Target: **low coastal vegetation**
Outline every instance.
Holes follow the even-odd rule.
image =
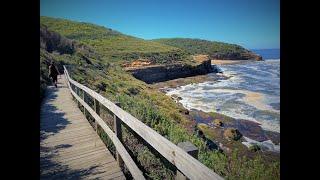
[[[94,52],[94,50],[88,46],[60,35],[60,34],[50,30],[45,25],[41,24],[40,29],[40,101],[44,95],[44,91],[47,85],[51,83],[51,81],[48,76],[48,67],[51,62],[55,62],[60,72],[64,72],[63,71],[62,65],[66,64],[84,66],[95,63],[95,67],[98,69],[102,67],[101,62],[101,56]],[[109,66],[106,61],[103,65],[105,67]]]
[[[169,45],[174,47],[178,47],[182,49],[185,49],[188,53],[193,54],[209,54],[220,53],[220,54],[227,53],[240,53],[247,52],[247,50],[239,45],[226,43],[221,42],[204,40],[200,39],[182,38],[164,38],[160,39],[156,39],[151,41],[157,42],[163,44]]]
[[[231,44],[222,42],[204,40],[200,39],[182,38],[163,38],[161,39],[157,39],[153,40],[153,42],[157,42],[163,44],[172,46],[185,50],[187,53],[192,54],[203,54],[208,55],[212,59],[227,59],[233,60],[231,59],[241,60],[250,59],[261,60],[262,58],[261,56],[257,55],[241,46],[235,44]]]
[[[126,35],[108,28],[103,27],[95,25],[88,23],[83,23],[66,20],[62,19],[58,19],[46,17],[40,17],[41,23],[49,27],[53,31],[58,33],[68,38],[73,39],[92,47],[107,59],[103,62],[107,62],[112,61],[117,62],[124,63],[124,61],[129,61],[135,60],[139,58],[144,58],[152,60],[155,63],[160,63],[160,64],[184,61],[188,60],[187,53],[180,49],[175,47],[162,44],[155,42],[148,41],[138,38]]]
[[[207,128],[198,126],[186,114],[184,109],[163,93],[150,85],[136,79],[129,73],[122,69],[121,63],[139,58],[154,58],[155,63],[180,62],[188,63],[189,53],[182,49],[125,35],[113,30],[95,25],[45,17],[41,17],[41,26],[39,30],[43,32],[40,38],[41,45],[40,50],[40,91],[44,91],[46,84],[51,83],[47,77],[47,63],[54,60],[61,70],[63,64],[71,65],[70,72],[73,79],[87,86],[112,101],[119,101],[122,108],[175,144],[185,141],[191,141],[199,150],[198,160],[226,179],[279,179],[279,161],[265,161],[260,151],[256,151],[254,156],[248,157],[240,153],[238,149],[233,149],[230,154],[208,146],[209,139],[214,140]],[[126,126],[122,124],[123,141],[127,149],[147,179],[174,179],[175,168],[151,147],[138,137]],[[110,150],[115,151],[112,143],[105,133],[98,129],[99,134]],[[103,118],[107,121],[108,112],[106,110]],[[241,143],[237,141],[231,140],[230,142]],[[62,52],[61,47],[67,50]],[[221,120],[226,123],[222,117]]]

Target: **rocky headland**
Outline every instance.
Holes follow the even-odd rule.
[[[149,84],[166,81],[175,79],[188,77],[200,75],[203,75],[214,72],[218,72],[217,71],[211,64],[211,60],[206,60],[194,65],[178,63],[177,63],[162,65],[150,65],[135,67],[125,67],[126,71],[130,72],[136,78],[145,82]]]

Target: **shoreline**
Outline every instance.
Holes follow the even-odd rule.
[[[215,60],[211,60],[211,64],[218,65],[224,65],[239,64],[251,62],[257,62],[257,60],[227,60],[217,59],[213,59]]]
[[[172,88],[176,88],[182,86],[184,86],[190,84],[199,83],[203,83],[209,81],[216,82],[220,80],[226,80],[232,77],[228,76],[219,73],[213,74],[215,73],[209,73],[212,75],[208,76],[208,74],[204,75],[199,75],[190,77],[180,78],[172,80],[150,84],[151,87],[158,89],[160,89],[161,92],[163,90],[161,89]]]
[[[171,96],[171,98],[184,109],[184,111],[188,111],[188,116],[198,125],[202,124],[207,126],[208,134],[215,134],[216,138],[222,141],[224,141],[223,137],[220,132],[217,138],[217,131],[222,131],[215,127],[211,122],[215,119],[221,119],[225,120],[224,124],[226,125],[225,129],[226,128],[230,127],[238,129],[243,135],[245,137],[249,138],[253,141],[257,141],[260,145],[264,142],[270,141],[275,146],[280,146],[280,132],[273,131],[264,129],[259,122],[257,122],[247,119],[240,119],[225,115],[218,112],[206,112],[199,110],[195,109],[191,109],[184,107],[180,100],[182,100],[179,95]],[[172,88],[176,88],[187,85],[195,83],[203,83],[209,81],[215,83],[221,80],[225,80],[231,78],[231,76],[226,76],[225,74],[217,73],[211,73],[213,74],[199,75],[190,77],[182,78],[151,84],[151,87],[155,88],[166,94]],[[270,111],[270,107],[263,104],[260,102],[265,98],[262,94],[243,90],[238,90],[247,95],[242,99],[249,104],[259,109]],[[252,62],[256,62],[256,60],[211,60],[216,64],[222,65],[235,64],[240,64]],[[240,145],[237,145],[238,147],[243,145],[248,147],[249,142],[243,139],[244,144]],[[273,150],[267,150],[268,153]]]
[[[200,83],[205,82],[212,79],[207,75],[198,75],[196,76],[181,78],[176,79],[162,82],[158,82],[158,83],[151,84],[151,86],[157,89],[170,88],[177,88],[177,87],[186,85],[194,83]]]
[[[231,150],[236,148],[240,148],[243,153],[247,154],[251,154],[249,146],[254,144],[258,144],[262,149],[262,153],[271,154],[270,158],[276,157],[280,150],[280,132],[275,132],[263,129],[258,122],[256,122],[244,119],[239,119],[235,118],[222,114],[218,112],[205,112],[200,110],[194,109],[189,109],[189,110],[180,103],[181,97],[177,96],[170,96],[184,111],[189,112],[185,115],[189,116],[189,120],[195,121],[197,127],[208,137],[212,140],[216,141],[218,146],[225,147]],[[231,78],[221,74],[216,74],[212,76],[205,75],[201,75],[192,77],[182,78],[177,79],[163,82],[156,83],[151,85],[153,88],[157,88],[162,93],[166,94],[169,89],[194,83],[201,83],[206,81],[210,81],[217,82],[220,78],[226,79]],[[239,130],[243,137],[240,141],[230,142],[225,140],[223,136],[223,131],[227,128],[235,128]],[[250,94],[245,99],[250,102],[256,106],[261,106],[259,100],[263,97],[256,93]],[[215,119],[219,119],[223,121],[224,127],[220,128],[215,126],[212,122]],[[247,141],[246,138],[250,138],[251,141]],[[263,106],[263,109],[269,109],[267,108]],[[264,145],[270,145],[269,148]],[[279,149],[279,150],[275,151],[272,150]]]
[[[199,75],[175,79],[161,82],[157,82],[152,84],[150,84],[150,86],[157,89],[168,88],[177,88],[177,87],[195,83],[202,83],[210,80],[211,81],[215,82],[219,80],[225,80],[230,78],[230,77],[222,73],[210,73],[203,75]],[[216,60],[211,60],[211,65],[224,65],[241,64],[253,62],[256,62],[256,60],[222,60],[214,59]],[[213,76],[210,76],[209,78],[208,74],[213,74]]]
[[[280,145],[280,133],[278,132],[267,130],[263,128],[260,123],[251,120],[234,118],[230,116],[217,112],[206,112],[201,110],[195,109],[189,109],[183,106],[183,105],[180,101],[183,99],[178,95],[174,94],[170,96],[184,111],[189,112],[185,115],[189,116],[189,120],[195,121],[196,125],[197,126],[201,125],[201,127],[207,126],[205,134],[212,138],[219,144],[223,146],[227,144],[230,149],[237,148],[241,148],[245,152],[247,152],[249,148],[248,143],[245,138],[241,140],[240,144],[237,142],[231,143],[226,141],[223,136],[223,131],[227,128],[235,128],[239,130],[243,137],[247,137],[259,143],[252,143],[255,144],[259,144],[266,152],[279,153],[271,150],[275,147]],[[218,119],[222,121],[224,125],[222,128],[216,127],[213,123],[214,119]],[[264,142],[267,142],[270,141],[273,147],[268,150],[264,147]],[[159,90],[165,94],[167,87]]]

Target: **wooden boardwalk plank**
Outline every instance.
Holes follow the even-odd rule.
[[[64,75],[61,75],[58,86],[60,88],[48,87],[46,96],[41,107],[40,118],[40,175],[41,179],[126,179],[118,164],[89,123],[73,100],[66,83]]]

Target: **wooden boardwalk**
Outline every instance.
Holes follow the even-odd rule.
[[[73,100],[65,80],[65,76],[63,74],[59,80],[58,88],[52,87],[48,87],[47,94],[41,107],[40,122],[40,175],[41,179],[125,179],[123,173],[119,167],[117,162],[114,158],[86,119]]]

